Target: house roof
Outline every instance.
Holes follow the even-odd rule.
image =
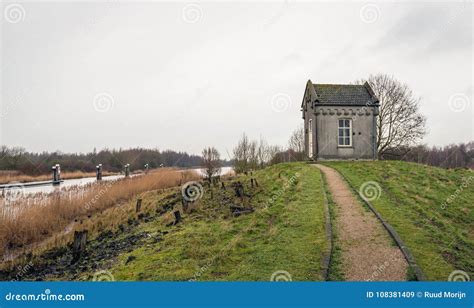
[[[312,84],[316,93],[317,104],[326,105],[344,105],[367,106],[378,105],[379,101],[367,82],[362,85],[340,84]]]

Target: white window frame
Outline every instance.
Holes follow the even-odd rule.
[[[352,147],[352,119],[348,118],[338,118],[338,123],[337,128],[338,126],[337,137],[337,143],[338,147]],[[341,129],[347,129],[347,127],[345,126],[340,127],[340,122],[341,120],[348,120],[349,122],[349,143],[348,145],[344,144],[340,144],[340,133]],[[347,136],[343,136],[345,135],[342,136],[343,140],[346,139]],[[344,123],[346,121],[342,122]]]

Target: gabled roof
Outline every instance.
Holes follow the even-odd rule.
[[[367,82],[363,85],[341,84],[312,84],[316,95],[316,104],[325,105],[343,105],[366,106],[378,105],[380,102]]]

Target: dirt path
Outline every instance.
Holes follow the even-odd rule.
[[[393,242],[381,223],[372,212],[363,208],[361,204],[354,195],[348,185],[337,171],[331,168],[319,164],[314,166],[318,168],[323,172],[328,183],[329,190],[336,205],[336,218],[335,225],[337,237],[337,245],[341,248],[342,254],[342,267],[346,281],[402,281],[407,279],[406,274],[408,265],[401,251]]]

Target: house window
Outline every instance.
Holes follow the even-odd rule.
[[[339,119],[338,122],[338,145],[341,146],[351,146],[352,144],[352,121],[349,119]]]

